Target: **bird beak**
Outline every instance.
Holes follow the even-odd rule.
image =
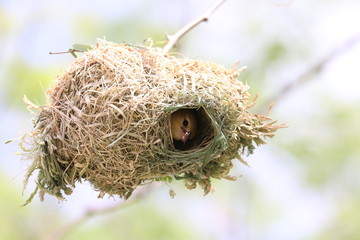
[[[192,132],[189,132],[185,131],[182,137],[182,140],[183,144],[186,144],[187,141],[191,133]]]

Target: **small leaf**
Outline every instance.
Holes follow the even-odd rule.
[[[89,45],[83,44],[73,44],[72,48],[73,47],[72,51],[73,50],[78,51],[82,51],[84,52],[92,49],[93,48]]]
[[[172,177],[168,176],[163,177],[155,178],[156,181],[159,181],[171,183],[172,181]]]
[[[75,52],[77,50],[73,49],[69,49],[69,53],[75,58],[77,58],[77,54],[76,56]]]

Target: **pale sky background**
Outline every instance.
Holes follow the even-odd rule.
[[[326,229],[336,214],[337,208],[345,194],[338,197],[332,188],[312,189],[304,184],[303,169],[297,160],[277,144],[279,140],[276,135],[267,145],[257,148],[254,154],[245,159],[250,163],[250,169],[236,162],[232,174],[242,176],[235,182],[222,181],[216,183],[217,191],[204,198],[200,189],[187,191],[181,182],[170,184],[178,194],[174,199],[170,199],[166,185],[158,189],[145,200],[164,213],[182,218],[206,236],[216,239],[307,239]],[[265,44],[280,39],[286,49],[287,60],[277,62],[264,70],[264,81],[261,89],[260,102],[276,94],[283,85],[292,80],[353,36],[360,34],[360,0],[322,0],[264,1],[228,0],[214,13],[209,22],[200,25],[186,36],[180,43],[180,50],[185,56],[217,62],[229,67],[236,61],[248,67],[247,83],[257,85],[250,77],[256,74],[261,63]],[[154,26],[170,34],[203,12],[212,1],[180,0],[167,1],[163,0],[149,1],[142,0],[122,1],[109,0],[105,1],[50,1],[0,0],[0,60],[0,87],[5,90],[8,85],[7,72],[14,59],[20,59],[36,69],[50,68],[54,78],[65,70],[74,59],[69,55],[48,55],[50,51],[65,51],[75,43],[93,44],[98,36],[113,41],[141,44],[146,38],[163,36],[152,32]],[[321,73],[308,83],[299,87],[277,103],[271,113],[272,117],[288,124],[290,128],[278,131],[279,138],[295,138],[299,136],[312,136],[306,129],[318,115],[324,100],[331,97],[334,101],[347,104],[360,104],[360,42],[329,63]],[[25,200],[35,185],[31,182],[25,196],[21,196],[22,182],[28,162],[21,161],[19,156],[13,153],[19,151],[16,144],[1,144],[8,140],[21,137],[23,133],[31,129],[31,115],[22,108],[7,103],[5,92],[0,89],[0,155],[0,168],[9,183],[14,185],[19,194],[19,205]],[[62,215],[68,220],[78,216],[91,206],[97,208],[117,203],[118,199],[99,199],[88,183],[79,184],[67,201],[59,204],[53,197],[47,195],[44,203],[40,203],[37,196],[31,204]],[[359,165],[357,156],[352,165],[344,166],[350,180],[359,183],[356,170]],[[103,28],[102,24],[113,26],[123,26],[124,22],[128,24],[124,34],[109,32],[110,27]],[[152,26],[146,31],[136,29],[144,22]],[[257,208],[267,201],[267,208]],[[31,80],[41,88],[43,83]],[[267,218],[275,219],[268,224]],[[259,219],[262,213],[264,219]]]

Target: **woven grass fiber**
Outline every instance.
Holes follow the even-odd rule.
[[[54,86],[47,91],[48,105],[38,106],[28,102],[29,106],[35,110],[34,129],[24,137],[23,144],[27,143],[26,158],[31,159],[32,163],[25,178],[25,186],[33,172],[37,173],[36,188],[28,201],[39,191],[41,197],[46,193],[64,199],[63,194],[71,194],[76,182],[89,181],[102,198],[106,193],[127,199],[138,186],[157,181],[169,181],[173,179],[183,179],[187,188],[192,189],[199,185],[204,189],[205,194],[211,190],[211,179],[232,178],[228,174],[233,165],[232,160],[237,159],[246,164],[240,155],[252,152],[256,145],[265,143],[263,137],[272,137],[279,127],[270,118],[248,112],[253,103],[248,92],[248,86],[237,79],[242,69],[228,69],[210,62],[180,58],[167,54],[163,54],[159,48],[112,43],[100,39],[95,46],[74,61],[64,74],[58,77]],[[199,122],[198,133],[192,147],[186,150],[175,149],[170,131],[170,115],[180,109],[194,109]]]

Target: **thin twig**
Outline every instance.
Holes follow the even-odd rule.
[[[74,53],[79,52],[84,52],[83,50],[71,49],[67,50],[69,51],[55,52],[49,52],[49,54],[65,54],[69,53],[75,58],[77,58],[77,55]]]
[[[71,49],[67,50],[69,51],[55,52],[50,52],[48,53],[52,55],[55,54],[65,54],[79,52],[85,52],[81,50]]]
[[[297,77],[291,81],[290,81],[281,88],[278,93],[277,93],[266,102],[272,103],[277,102],[284,98],[287,95],[294,90],[299,86],[311,80],[316,75],[320,73],[324,68],[324,67],[337,57],[342,54],[348,51],[355,45],[360,42],[360,32],[340,45],[336,48],[328,55],[313,65],[308,68],[301,74]]]
[[[200,16],[180,29],[180,30],[173,35],[166,35],[167,39],[168,40],[166,44],[163,48],[163,52],[166,53],[177,43],[179,39],[196,26],[202,22],[207,21],[213,13],[225,0],[217,0],[209,9]]]
[[[43,239],[45,240],[59,240],[63,239],[73,231],[93,216],[97,216],[118,211],[127,207],[133,204],[144,197],[146,195],[154,189],[154,184],[152,184],[134,193],[132,197],[128,200],[123,201],[118,204],[100,209],[89,209],[83,213],[80,217],[64,225],[52,232]],[[160,186],[158,185],[155,184],[156,186]]]

